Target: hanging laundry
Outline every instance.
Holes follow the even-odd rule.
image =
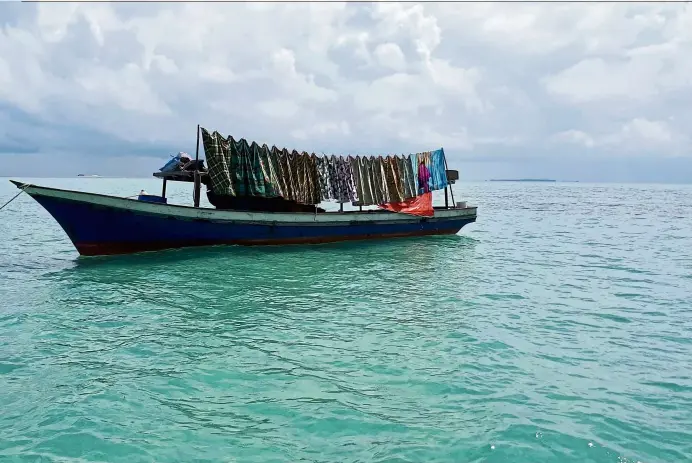
[[[279,197],[284,197],[286,194],[285,180],[282,174],[280,162],[278,155],[279,151],[275,147],[267,148],[266,152],[267,160],[266,162],[269,167],[270,179],[275,195]]]
[[[285,199],[291,200],[295,200],[296,182],[296,173],[294,169],[295,163],[293,158],[286,148],[285,148],[280,151],[279,156],[282,170],[282,174],[284,177],[286,185],[286,194]]]
[[[373,164],[374,162],[374,158],[366,156],[362,156],[361,159],[361,175],[367,177],[367,186],[369,189],[369,204],[364,201],[364,205],[368,205],[378,204],[377,199],[377,194],[373,170],[374,168]],[[364,185],[364,196],[367,196],[365,192],[365,182]]]
[[[320,175],[318,170],[317,159],[313,152],[309,157],[309,163],[311,179],[311,183],[313,187],[312,198],[313,204],[319,204],[322,200],[322,194],[320,182]]]
[[[382,204],[388,202],[383,174],[382,161],[382,157],[371,157],[370,160],[372,165],[370,174],[373,181],[373,201],[377,204]]]
[[[371,166],[373,165],[366,163],[366,156],[360,158],[359,163],[359,169],[362,180],[363,188],[363,192],[362,203],[367,206],[375,204],[373,197],[373,188],[371,172],[372,171]]]
[[[289,186],[290,175],[287,170],[287,166],[281,150],[274,146],[270,150],[270,157],[272,165],[275,166],[278,177],[279,187],[283,198],[289,198],[291,194]]]
[[[329,179],[329,197],[332,201],[338,197],[339,185],[339,181],[337,171],[337,163],[335,154],[325,158],[327,163],[327,167]]]
[[[256,196],[270,198],[278,197],[311,206],[322,201],[332,200],[360,205],[396,204],[429,192],[445,188],[448,184],[444,148],[406,156],[322,156],[262,145],[242,139],[236,140],[232,137],[225,138],[216,131],[211,133],[201,127],[204,146],[207,159],[209,184],[216,194],[230,196]]]
[[[368,165],[365,157],[358,156],[352,160],[352,171],[354,175],[354,183],[356,183],[356,188],[357,200],[352,205],[367,206],[375,204],[373,201],[372,192],[372,184],[371,177],[369,174]]]
[[[251,170],[251,175],[248,183],[251,185],[254,192],[253,196],[268,197],[274,197],[275,195],[271,182],[268,168],[263,161],[263,156],[262,147],[255,142],[248,145],[244,139],[242,145],[247,146],[248,154],[248,158],[252,167]]]
[[[430,156],[431,162],[431,189],[436,190],[444,189],[448,184],[446,172],[446,166],[443,148],[438,150],[432,151]]]
[[[363,187],[360,169],[359,168],[359,157],[348,156],[348,160],[350,164],[356,195],[356,200],[351,203],[355,206],[363,206]]]
[[[399,160],[400,169],[402,173],[403,189],[404,194],[404,198],[407,199],[417,196],[416,191],[415,179],[413,173],[413,167],[411,163],[411,155],[407,156],[402,156]]]
[[[295,152],[296,178],[297,179],[296,183],[295,200],[300,203],[306,203],[309,199],[309,189],[307,171],[308,173],[305,163],[305,157],[303,153]]]
[[[318,174],[319,180],[320,196],[323,201],[327,201],[330,199],[329,184],[329,177],[328,162],[325,157],[318,157],[313,154],[315,165],[316,163]]]
[[[348,202],[352,202],[356,200],[355,184],[354,186],[350,162],[342,156],[332,156],[332,160],[334,164],[334,168],[336,179],[333,199],[341,203]]]
[[[303,152],[298,155],[298,161],[299,183],[301,186],[297,201],[302,204],[312,205],[317,204],[321,201],[319,186],[319,180],[316,163],[313,162],[311,155],[306,152]]]
[[[275,172],[273,172],[272,166],[269,157],[270,153],[266,143],[258,148],[260,159],[261,168],[265,179],[265,197],[280,197],[281,194],[278,183],[278,179]]]
[[[401,157],[395,154],[392,158],[392,167],[396,176],[397,184],[397,189],[400,193],[402,201],[408,198],[405,193],[405,184],[404,180],[405,173],[402,167]]]
[[[418,165],[417,156],[418,155],[414,154],[409,156],[409,160],[411,167],[411,171],[413,174],[413,179],[414,181],[413,188],[416,195],[417,197],[418,193]]]
[[[418,174],[418,178],[417,191],[419,195],[426,193],[431,191],[430,186],[431,177],[430,168],[430,152],[426,152],[417,154]]]
[[[399,173],[398,164],[394,156],[387,156],[382,159],[382,164],[384,172],[384,178],[387,191],[387,202],[392,203],[402,202],[404,199],[401,189],[400,177]]]
[[[244,139],[236,140],[231,136],[229,141],[231,154],[231,178],[237,196],[253,196],[257,195],[258,186],[253,175],[254,167],[250,158],[249,149]]]
[[[208,172],[210,182],[213,189],[220,194],[231,196],[236,196],[231,179],[229,143],[216,131],[210,133],[205,129],[201,127],[201,133],[205,155],[209,171]]]

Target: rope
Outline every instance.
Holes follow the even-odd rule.
[[[31,185],[29,184],[24,184],[20,189],[19,193],[18,193],[8,201],[1,206],[0,205],[0,210],[2,210],[3,209],[13,201],[20,195],[25,191],[25,189],[29,187]]]
[[[1,206],[0,205],[0,210],[2,210],[3,209],[18,197],[30,186],[32,186],[30,184],[26,184],[21,187],[19,192],[13,197],[8,201]],[[131,195],[133,196],[124,197],[127,199],[137,197],[140,195]]]

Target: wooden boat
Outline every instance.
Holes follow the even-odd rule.
[[[201,178],[204,174],[197,171],[155,172],[154,176],[163,179],[162,196],[142,195],[136,199],[47,187],[10,180],[45,208],[63,229],[79,253],[84,256],[124,254],[195,246],[316,244],[343,241],[456,234],[466,225],[476,221],[477,207],[466,207],[465,202],[449,206],[445,188],[445,207],[435,207],[433,217],[423,217],[384,210],[339,211],[331,212],[272,212],[216,209],[199,206]],[[169,205],[166,199],[166,181],[194,182],[193,206]],[[453,184],[457,171],[446,171]]]

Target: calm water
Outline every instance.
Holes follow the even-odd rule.
[[[0,461],[215,462],[323,461],[328,462],[676,462],[692,461],[692,187],[668,186],[479,183],[457,185],[457,198],[479,205],[479,220],[456,236],[374,243],[280,248],[218,248],[114,258],[79,258],[59,226],[25,194],[0,213]],[[126,195],[159,190],[156,180],[55,179],[42,184]],[[190,187],[175,185],[169,190],[177,202],[189,202]],[[18,191],[4,179],[0,184],[0,204]]]

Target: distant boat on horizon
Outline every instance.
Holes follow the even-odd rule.
[[[79,174],[76,176],[81,177],[88,177],[92,178],[99,177],[101,176],[93,174],[91,175]]]
[[[553,179],[535,179],[528,178],[524,179],[491,179],[487,181],[494,182],[557,182],[557,180]]]

